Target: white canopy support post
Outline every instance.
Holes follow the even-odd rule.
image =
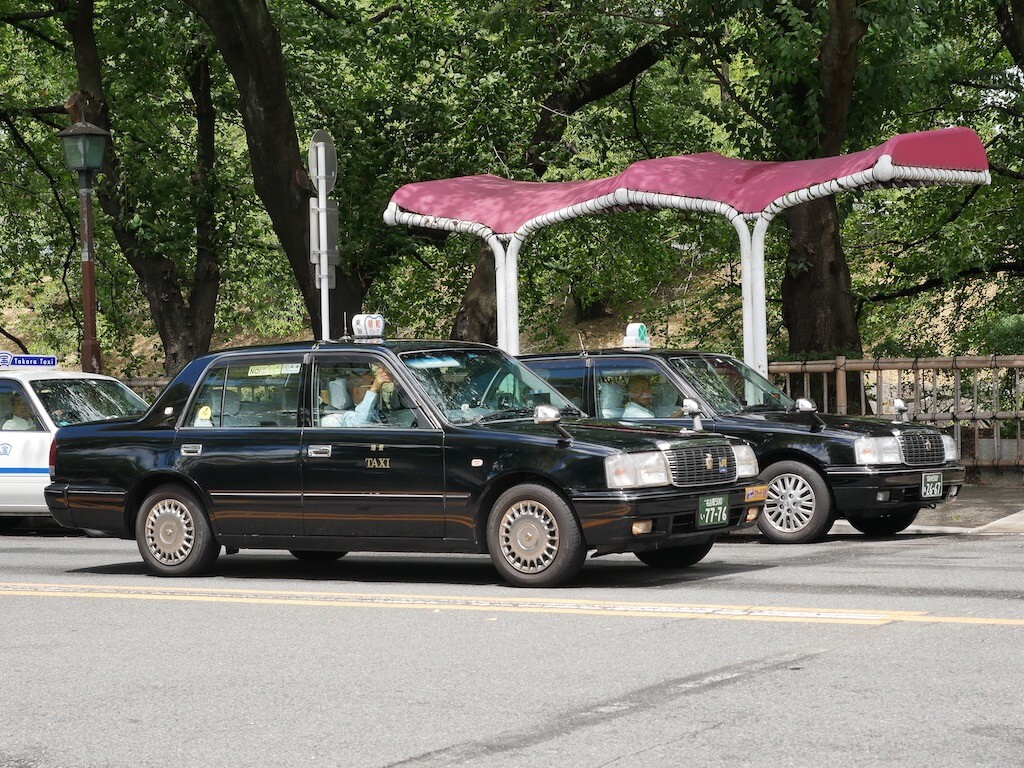
[[[744,362],[753,367],[755,354],[753,336],[752,307],[751,303],[752,291],[751,244],[751,233],[745,220],[741,217],[735,217],[730,220],[739,235],[741,268],[742,306],[743,336],[743,348]]]
[[[510,241],[506,250],[505,289],[506,293],[505,308],[507,324],[506,329],[506,337],[507,347],[502,347],[505,351],[514,356],[520,353],[520,339],[518,289],[518,254],[524,242],[525,238],[517,233]]]
[[[751,240],[751,304],[752,335],[754,344],[753,357],[753,367],[764,376],[768,375],[767,327],[766,314],[765,242],[767,229],[773,217],[771,214],[763,214],[756,219]]]
[[[509,351],[508,331],[507,282],[507,256],[506,249],[499,239],[492,235],[485,239],[494,256],[495,277],[496,315],[497,339],[497,346],[503,350]]]

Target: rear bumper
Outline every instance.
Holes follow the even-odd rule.
[[[881,470],[869,467],[837,467],[825,469],[833,494],[837,511],[841,516],[851,512],[882,515],[901,508],[927,506],[956,498],[965,478],[965,468],[958,465],[946,465],[941,467],[910,469],[905,467]],[[936,498],[922,498],[921,493],[923,474],[942,473],[942,495]]]
[[[645,551],[668,547],[701,543],[718,535],[754,525],[764,503],[764,493],[755,489],[767,489],[755,478],[748,484],[690,490],[662,489],[646,492],[583,494],[574,496],[572,500],[580,521],[586,546],[599,554]],[[702,527],[697,524],[701,497],[728,496],[728,521],[724,524]],[[651,521],[651,532],[634,534],[634,522]]]

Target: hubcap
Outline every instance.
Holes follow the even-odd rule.
[[[160,563],[166,565],[176,565],[184,561],[192,551],[195,541],[195,529],[191,511],[186,505],[175,499],[163,499],[155,504],[150,510],[145,521],[145,540],[150,553]]]
[[[559,543],[558,527],[553,515],[547,507],[535,501],[521,501],[509,507],[502,516],[499,526],[499,546],[506,561],[516,570],[523,573],[538,573],[550,566],[557,554]]]
[[[809,483],[797,474],[782,474],[770,481],[763,515],[773,527],[781,531],[790,532],[800,531],[810,523],[815,509],[815,494]]]

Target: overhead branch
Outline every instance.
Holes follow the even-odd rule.
[[[0,327],[0,335],[2,335],[18,346],[22,353],[28,354],[29,351],[26,345],[17,337],[1,326]]]
[[[851,250],[867,251],[882,247],[898,246],[898,250],[892,256],[897,257],[938,238],[944,227],[960,218],[966,211],[970,203],[980,190],[981,186],[973,186],[957,207],[951,210],[947,218],[930,232],[912,241],[889,240],[881,241],[859,247],[852,247]]]
[[[995,262],[987,267],[974,267],[960,271],[951,276],[937,277],[930,277],[917,284],[888,292],[881,292],[861,298],[858,304],[857,314],[858,319],[865,304],[883,302],[899,298],[905,298],[918,295],[934,289],[945,287],[957,280],[1001,273],[1024,274],[1024,262],[1014,261]]]
[[[328,18],[333,20],[337,20],[341,17],[338,13],[323,3],[316,0],[303,0],[307,5],[313,8]]]
[[[685,36],[679,29],[668,29],[635,50],[622,60],[549,96],[542,105],[539,119],[526,154],[526,164],[541,178],[546,171],[549,163],[543,158],[551,148],[560,141],[567,127],[567,118],[584,107],[610,95],[629,83],[640,74],[654,66]]]

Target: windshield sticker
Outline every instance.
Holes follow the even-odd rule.
[[[11,444],[4,443],[0,445],[0,456],[7,456],[11,454],[12,448]]]
[[[301,367],[301,363],[287,363],[281,364],[252,365],[248,368],[247,377],[264,377],[295,374],[299,373]]]
[[[412,360],[407,358],[406,363],[409,368],[423,369],[446,368],[457,368],[461,367],[459,362],[454,358],[449,356],[441,357],[421,358]]]

